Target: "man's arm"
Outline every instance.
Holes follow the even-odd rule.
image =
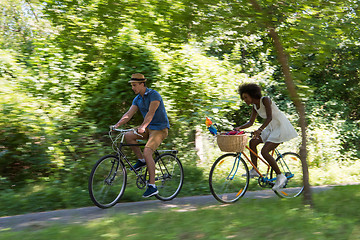
[[[138,131],[140,133],[144,133],[146,128],[150,123],[152,120],[154,116],[156,111],[158,108],[160,104],[160,101],[152,101],[149,106],[149,110],[144,119],[143,123],[139,126]]]
[[[130,108],[114,126],[116,128],[117,128],[122,125],[127,123],[134,115],[138,110],[138,107],[136,105],[132,105]]]

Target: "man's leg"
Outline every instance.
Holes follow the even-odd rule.
[[[155,185],[155,162],[153,158],[153,153],[158,147],[166,137],[168,133],[168,129],[165,129],[161,130],[149,130],[149,139],[144,149],[144,155],[149,175],[149,183],[148,187],[146,191],[143,195],[143,197],[150,197],[158,193],[157,187]]]
[[[141,137],[137,135],[132,132],[127,132],[125,135],[125,140],[127,144],[137,144],[137,142],[136,140],[141,138]],[[144,159],[144,157],[139,146],[131,146],[132,151],[133,151],[138,159]]]
[[[139,146],[131,146],[131,148],[135,154],[138,159],[138,160],[133,167],[135,170],[139,170],[143,167],[146,166],[146,163],[142,152]],[[140,134],[144,137],[134,134],[134,132],[127,132],[125,135],[125,139],[127,144],[135,144],[139,143],[135,140],[140,139],[147,139],[149,134],[148,135],[148,131],[144,132],[146,133]]]
[[[147,167],[149,174],[149,184],[155,184],[155,163],[153,157],[153,152],[154,152],[151,148],[147,147],[145,147],[144,151],[144,155]]]

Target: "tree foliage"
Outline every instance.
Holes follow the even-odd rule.
[[[142,72],[149,79],[148,86],[159,91],[164,98],[172,128],[166,145],[186,150],[186,162],[196,159],[193,148],[194,129],[203,125],[205,116],[210,116],[221,126],[228,128],[246,122],[250,111],[239,99],[236,90],[239,83],[252,81],[261,85],[266,93],[271,96],[296,124],[297,116],[288,96],[272,42],[266,30],[266,20],[274,26],[288,55],[291,70],[301,97],[306,100],[309,132],[325,128],[337,133],[344,159],[354,160],[359,158],[359,109],[360,93],[358,64],[359,60],[359,3],[351,0],[335,1],[323,0],[279,1],[263,0],[259,1],[265,13],[257,13],[248,1],[220,0],[195,1],[183,0],[144,0],[136,1],[92,0],[88,1],[76,0],[14,0],[1,2],[0,49],[1,112],[0,117],[0,187],[35,181],[76,181],[75,177],[85,179],[89,167],[107,147],[106,139],[102,138],[109,125],[114,124],[129,107],[134,96],[128,84],[129,76],[135,72]],[[309,139],[315,148],[321,146],[317,139]],[[314,165],[327,161],[325,156],[314,161]],[[138,115],[131,124],[135,125],[142,119]]]

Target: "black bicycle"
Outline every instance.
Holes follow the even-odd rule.
[[[122,147],[135,146],[145,146],[145,143],[131,144],[124,143],[124,136],[126,132],[132,131],[136,134],[136,130],[132,129],[121,130],[120,129],[109,130],[109,136],[112,142],[112,147],[115,152],[115,154],[103,156],[94,166],[90,175],[88,186],[90,197],[96,206],[103,208],[108,208],[114,206],[124,194],[127,182],[127,170],[125,166],[125,162],[128,164],[129,168],[136,176],[136,184],[139,189],[143,189],[146,187],[149,180],[149,175],[146,167],[142,168],[139,170],[135,170],[126,155],[122,150]],[[184,179],[184,173],[182,165],[177,156],[178,150],[157,150],[154,152],[155,170],[155,183],[159,191],[159,192],[155,197],[163,201],[168,201],[174,199],[179,193],[182,187]]]

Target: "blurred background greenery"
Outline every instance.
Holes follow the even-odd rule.
[[[209,117],[224,131],[248,121],[250,108],[240,101],[236,92],[238,85],[244,82],[255,82],[263,86],[264,94],[271,97],[297,127],[298,117],[286,90],[271,40],[261,26],[261,22],[247,1],[133,0],[120,1],[108,0],[17,0],[9,1],[1,0],[0,47],[0,100],[1,104],[0,125],[0,215],[91,205],[87,191],[87,182],[92,165],[103,155],[112,152],[106,135],[109,125],[115,124],[130,105],[134,96],[128,81],[132,73],[141,72],[149,79],[149,87],[158,90],[163,97],[170,120],[171,131],[162,148],[176,148],[185,167],[186,182],[180,195],[208,194],[207,173],[213,161],[221,154],[205,127],[205,116]],[[360,112],[359,108],[360,98],[359,67],[360,57],[359,4],[355,1],[318,1],[302,0],[276,3],[269,1],[259,1],[274,23],[288,53],[292,72],[307,109],[310,182],[315,185],[359,182],[360,178]],[[135,201],[140,199],[141,193],[130,182],[122,201]],[[299,143],[295,140],[281,147],[296,152]],[[129,125],[136,126],[142,119],[138,114]]]

